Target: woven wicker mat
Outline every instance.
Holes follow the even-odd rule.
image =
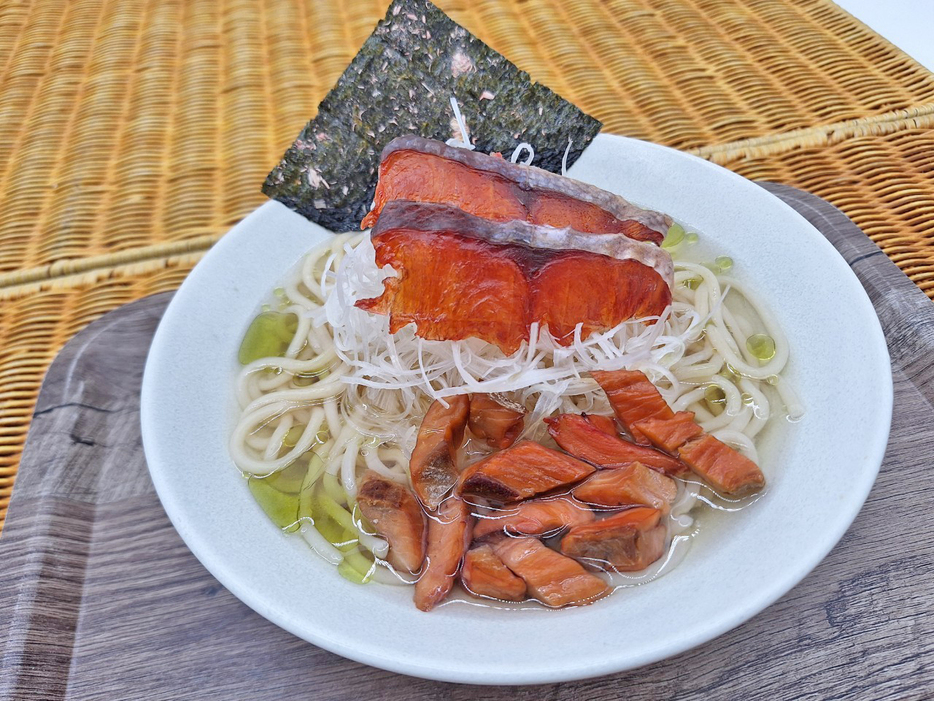
[[[49,362],[66,340],[93,318],[132,299],[177,286],[200,255],[231,225],[263,201],[258,185],[384,12],[389,0],[0,0],[0,528],[38,386]],[[930,296],[934,296],[934,75],[826,0],[440,0],[444,10],[532,74],[604,121],[606,131],[644,138],[697,153],[750,177],[798,185],[826,198],[848,213]]]

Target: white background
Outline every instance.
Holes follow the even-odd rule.
[[[834,0],[837,4],[908,54],[928,69],[934,72],[934,0]]]

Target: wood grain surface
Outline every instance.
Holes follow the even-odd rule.
[[[863,282],[882,320],[893,361],[895,408],[891,438],[882,471],[863,510],[840,544],[799,586],[754,619],[715,640],[669,660],[616,676],[537,687],[494,688],[429,682],[365,667],[317,648],[274,626],[239,602],[200,565],[173,530],[153,490],[142,453],[138,421],[140,379],[149,342],[170,295],[146,298],[110,313],[77,335],[52,364],[38,401],[0,549],[0,699],[453,699],[569,700],[742,699],[928,699],[934,694],[934,561],[931,460],[934,437],[934,306],[863,233],[823,200],[784,186],[765,186],[798,209],[833,242]]]

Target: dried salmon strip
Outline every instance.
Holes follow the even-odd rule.
[[[622,234],[591,235],[571,227],[556,227],[514,220],[497,221],[475,215],[451,205],[410,200],[394,200],[386,205],[372,234],[374,238],[384,231],[406,227],[424,231],[447,231],[501,245],[517,245],[532,249],[550,251],[570,249],[601,255],[620,260],[634,260],[654,270],[670,288],[673,282],[674,265],[669,252],[651,244],[632,239]]]
[[[670,453],[676,454],[679,448],[689,440],[700,436],[704,433],[702,428],[696,423],[694,412],[677,412],[670,418],[652,418],[643,420],[634,424],[634,429],[639,431],[643,435],[655,446]]]
[[[418,336],[431,340],[463,340],[470,337],[477,337],[499,347],[506,353],[515,352],[528,337],[528,312],[529,285],[518,265],[509,258],[494,255],[485,242],[432,232],[389,231],[375,240],[377,265],[391,265],[400,275],[384,281],[385,292],[378,298],[357,301],[356,306],[372,313],[389,314],[390,332],[394,333],[410,323],[416,324]],[[477,285],[476,271],[483,269],[483,285]]]
[[[467,504],[456,497],[449,497],[440,506],[437,511],[429,515],[426,556],[426,563],[423,571],[415,585],[414,600],[417,607],[423,611],[429,611],[446,598],[456,580],[463,558],[472,538],[473,517]]]
[[[599,506],[612,507],[636,505],[645,505],[667,512],[677,495],[677,486],[674,480],[659,472],[650,469],[637,462],[618,469],[600,471],[576,487],[571,492],[575,499],[585,503]]]
[[[416,573],[421,568],[425,555],[426,522],[425,515],[415,496],[403,486],[368,470],[364,475],[355,501],[363,514],[380,535],[386,538],[390,546],[388,559],[394,567]]]
[[[617,417],[637,443],[648,444],[648,440],[636,426],[638,422],[651,418],[670,419],[675,415],[653,383],[641,371],[616,370],[614,371],[594,371],[590,374],[605,392]]]
[[[468,395],[457,395],[447,398],[447,407],[442,402],[434,401],[429,408],[419,428],[416,444],[410,459],[409,469],[414,489],[422,503],[430,510],[437,509],[442,500],[455,484],[460,474],[457,462],[457,451],[463,443],[465,427],[467,423],[470,401]]]
[[[513,507],[501,509],[491,513],[478,516],[474,531],[474,539],[480,539],[492,533],[504,533],[533,536],[548,536],[566,528],[594,521],[594,513],[584,505],[564,496],[563,497],[536,499],[521,502]]]
[[[706,433],[695,421],[693,412],[673,412],[657,389],[642,372],[625,370],[610,371],[593,371],[591,375],[605,391],[617,417],[636,440],[651,444],[673,455],[677,455],[682,463],[718,491],[729,496],[741,496],[761,489],[765,484],[765,476],[755,463],[731,447]],[[583,459],[593,461],[579,453],[583,451],[595,452],[595,447],[583,444],[579,435],[582,431],[575,426],[575,430],[568,430],[562,439],[555,438],[563,448]],[[641,461],[649,467],[657,467],[646,461]]]
[[[508,406],[490,394],[478,393],[471,396],[468,423],[469,429],[473,435],[485,441],[489,446],[500,450],[507,448],[514,443],[516,439],[523,430],[525,411],[524,407],[512,403]]]
[[[495,552],[509,569],[526,582],[529,594],[548,606],[555,607],[587,604],[609,593],[610,589],[602,579],[586,571],[578,562],[555,551],[533,538],[503,538],[493,546]]]
[[[562,449],[582,460],[605,469],[620,468],[637,462],[668,475],[681,475],[687,471],[686,466],[678,459],[650,447],[635,444],[616,436],[612,436],[595,427],[585,416],[574,414],[562,414],[556,417],[545,419],[548,426],[548,432]]]
[[[462,474],[456,491],[459,495],[476,497],[507,503],[521,500],[576,482],[593,473],[594,467],[573,457],[525,439],[505,450],[496,453],[466,468]]]
[[[660,244],[672,220],[664,214],[639,208],[621,197],[591,185],[530,166],[508,162],[503,159],[413,135],[396,137],[382,151],[374,207],[361,224],[361,228],[370,228],[381,215],[384,205],[393,200],[412,200],[448,204],[476,215],[497,221],[517,220],[555,227],[569,227],[592,234],[622,233],[633,239]]]
[[[661,511],[646,507],[638,507],[620,512],[602,520],[572,528],[561,542],[561,551],[566,555],[591,562],[621,572],[636,571],[644,569],[660,558],[665,551],[667,529]]]
[[[546,325],[559,345],[568,346],[573,342],[576,326],[581,324],[581,339],[588,339],[592,334],[609,330],[624,320],[660,316],[670,304],[670,288],[650,269],[634,260],[620,260],[606,256],[569,250],[552,253],[552,260],[542,266],[532,280],[531,320]]]
[[[517,576],[507,567],[489,544],[482,544],[470,549],[465,556],[461,573],[462,584],[471,594],[507,601],[521,601],[525,599],[527,587],[524,580]]]
[[[619,433],[613,418],[608,416],[595,414],[582,414],[594,427],[607,434],[615,437],[619,435]]]
[[[696,473],[717,490],[731,496],[741,496],[760,490],[765,484],[765,478],[760,468],[751,460],[711,435],[705,434],[688,442],[678,449],[681,459]]]
[[[377,266],[392,266],[397,275],[386,279],[381,297],[358,301],[355,305],[372,313],[389,314],[391,333],[413,322],[420,337],[435,340],[461,340],[473,336],[498,346],[506,355],[516,352],[523,341],[528,341],[532,322],[545,323],[560,345],[571,345],[578,322],[584,339],[628,319],[660,316],[671,303],[671,290],[663,275],[643,260],[665,271],[665,256],[643,255],[633,247],[654,248],[645,244],[620,241],[620,255],[638,254],[637,258],[617,258],[584,250],[529,246],[522,242],[546,242],[555,230],[519,222],[497,224],[442,205],[393,202],[387,205],[372,236]]]

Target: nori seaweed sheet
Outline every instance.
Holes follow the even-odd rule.
[[[477,151],[502,153],[508,158],[519,143],[528,142],[536,149],[533,165],[558,173],[569,138],[573,143],[566,162],[571,166],[602,127],[600,123],[541,84],[465,30],[427,0],[394,0],[370,37],[319,106],[317,116],[308,123],[263,184],[263,192],[324,227],[337,232],[357,229],[373,200],[381,150],[392,138],[411,133],[434,139],[460,138],[449,97],[456,97]]]

